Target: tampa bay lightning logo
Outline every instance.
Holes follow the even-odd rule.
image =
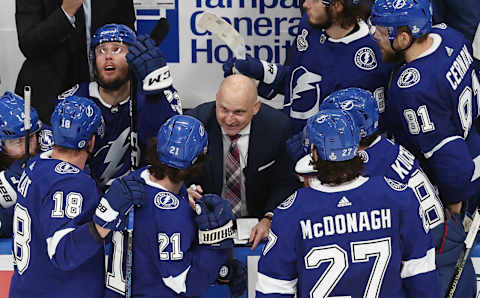
[[[49,129],[42,129],[39,134],[39,142],[40,148],[42,152],[48,151],[52,149],[53,149],[54,143],[52,131]]]
[[[61,174],[75,174],[80,172],[80,170],[69,163],[67,162],[62,162],[58,164],[57,165],[55,168],[55,172]]]
[[[277,208],[280,209],[288,209],[294,202],[296,198],[297,192],[295,192],[282,202]]]
[[[154,199],[154,203],[158,208],[163,209],[176,209],[179,205],[179,200],[172,194],[168,192],[160,192],[158,193],[157,193]]]
[[[320,83],[322,80],[322,76],[309,71],[303,66],[299,66],[292,72],[290,80],[290,95],[289,102],[284,105],[287,106],[291,106],[290,117],[294,119],[300,119],[305,120],[316,114],[319,110],[319,106],[321,98]]]
[[[402,191],[406,189],[407,187],[408,186],[404,184],[395,180],[385,177],[384,178],[384,179],[391,188],[397,191]]]
[[[309,33],[307,29],[302,29],[302,30],[301,34],[297,36],[297,50],[300,51],[304,51],[308,49],[309,44],[307,40],[306,40],[308,33]]]
[[[410,67],[403,71],[399,78],[397,82],[397,86],[400,88],[408,88],[413,86],[417,84],[420,80],[421,76],[420,77],[420,72],[415,68]]]
[[[403,8],[406,4],[406,0],[397,0],[392,4],[394,5],[392,5],[394,9],[399,9]]]
[[[363,163],[368,163],[369,160],[369,156],[367,152],[362,150],[358,150],[360,151],[357,151],[357,155],[359,156]]]
[[[351,100],[346,100],[342,102],[341,101],[340,107],[341,105],[341,109],[345,111],[349,111],[353,109],[355,106],[354,102]]]
[[[367,47],[363,47],[358,50],[355,54],[354,59],[355,65],[361,69],[366,70],[372,70],[376,68],[377,66],[377,62],[374,51],[371,48]]]

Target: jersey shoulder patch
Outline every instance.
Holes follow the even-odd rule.
[[[155,195],[154,200],[154,204],[158,207],[156,208],[162,209],[169,210],[178,208],[179,204],[179,199],[175,196],[169,192],[160,192]]]
[[[59,162],[55,167],[55,172],[59,174],[76,174],[80,172],[80,170],[69,163],[67,162]]]
[[[384,179],[391,188],[396,191],[404,191],[407,187],[407,185],[392,179],[385,177],[384,178]]]
[[[407,88],[414,86],[420,82],[421,77],[420,73],[417,69],[413,67],[408,67],[410,68],[405,69],[400,75],[397,82],[397,86],[402,89]]]
[[[293,204],[296,198],[297,194],[297,192],[295,192],[291,195],[280,204],[277,208],[280,209],[284,210],[290,208]]]

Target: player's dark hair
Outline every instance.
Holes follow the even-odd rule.
[[[381,132],[377,130],[376,132],[369,136],[365,137],[360,140],[360,146],[363,147],[369,147],[376,138],[381,134]]]
[[[316,178],[323,184],[338,185],[350,181],[360,176],[361,176],[364,167],[364,163],[359,156],[355,156],[353,159],[342,161],[328,161],[320,159],[316,161],[311,161],[315,170],[317,170]]]
[[[197,177],[203,175],[203,164],[207,159],[207,155],[204,153],[200,153],[197,159],[193,165],[187,169],[179,169],[166,165],[159,160],[157,154],[157,138],[151,138],[148,142],[147,149],[146,160],[151,166],[149,170],[152,175],[157,179],[162,179],[167,177],[174,183],[180,183],[187,180],[191,179],[193,177]]]
[[[372,0],[363,0],[358,4],[352,4],[350,0],[336,0],[343,4],[343,11],[338,17],[343,28],[347,28],[352,26],[356,24],[360,20],[367,20],[370,14],[372,4]]]

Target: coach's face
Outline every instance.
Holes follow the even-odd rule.
[[[218,122],[228,136],[233,136],[237,134],[250,123],[253,117],[259,110],[261,103],[257,98],[256,87],[251,79],[242,75],[233,75],[226,78],[223,82],[216,96],[216,116]]]
[[[118,42],[107,42],[98,45],[95,49],[97,79],[100,86],[107,89],[112,89],[114,90],[119,88],[128,81],[128,64],[125,57],[128,52],[128,45]]]

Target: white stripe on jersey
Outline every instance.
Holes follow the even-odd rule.
[[[57,246],[64,236],[76,229],[72,228],[66,228],[68,229],[63,229],[56,232],[55,232],[53,236],[46,239],[49,258],[52,259],[55,254]]]
[[[416,259],[411,259],[406,261],[402,261],[401,277],[402,279],[410,277],[435,270],[436,269],[435,264],[435,250],[436,249],[432,248],[426,252],[428,253],[423,257]]]
[[[463,139],[462,137],[458,136],[452,136],[443,140],[435,146],[434,147],[431,151],[424,153],[425,158],[428,159],[433,156],[434,153],[439,150],[445,145],[449,142],[450,142],[457,139]]]
[[[182,292],[186,293],[186,281],[187,275],[191,266],[188,266],[187,269],[178,275],[174,277],[170,276],[166,278],[162,278],[164,284],[178,294],[182,293]]]
[[[257,276],[258,277],[256,285],[256,290],[264,294],[271,294],[275,293],[282,294],[295,294],[297,286],[298,278],[291,280],[282,280],[269,277],[261,273],[258,273]]]

